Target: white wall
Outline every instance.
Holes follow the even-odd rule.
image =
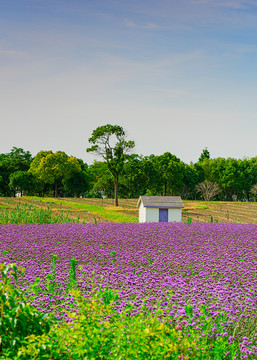
[[[159,222],[159,208],[146,208],[146,222]]]
[[[171,222],[175,221],[176,222],[181,222],[182,210],[180,209],[168,209],[168,221]]]
[[[139,223],[146,222],[146,208],[143,206],[142,201],[139,206]]]
[[[159,208],[147,208],[143,206],[142,202],[141,201],[139,208],[139,223],[148,222],[159,222]],[[182,214],[182,210],[180,209],[168,209],[168,221],[171,222],[175,221],[176,222],[181,222]]]

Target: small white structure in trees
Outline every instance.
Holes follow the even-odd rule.
[[[180,196],[140,196],[137,205],[139,208],[139,223],[148,222],[181,222],[182,214],[182,209],[184,206]]]

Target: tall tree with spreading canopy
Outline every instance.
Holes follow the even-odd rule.
[[[134,141],[126,141],[126,133],[121,126],[106,124],[108,125],[101,126],[97,128],[93,131],[91,136],[88,141],[92,146],[86,149],[87,152],[91,152],[97,155],[102,157],[106,162],[109,169],[113,177],[114,183],[115,205],[118,206],[118,188],[119,178],[125,162],[128,153],[133,149],[135,145]]]

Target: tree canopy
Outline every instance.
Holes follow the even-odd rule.
[[[29,168],[32,160],[32,156],[29,151],[25,151],[21,148],[13,147],[9,153],[0,154],[0,178],[2,179],[0,185],[0,195],[10,196],[14,192],[13,188],[9,186],[10,182],[10,177],[14,172],[21,171],[27,171]]]
[[[114,183],[115,205],[118,206],[118,184],[121,172],[124,166],[125,161],[127,158],[127,154],[133,149],[135,145],[134,141],[126,141],[126,133],[122,127],[115,125],[108,124],[103,126],[98,127],[92,132],[92,136],[88,139],[89,143],[93,145],[87,149],[87,152],[91,152],[97,155],[102,157],[107,164],[108,168],[113,176]]]
[[[73,175],[81,171],[81,167],[78,160],[72,156],[70,157],[62,151],[58,151],[54,153],[51,151],[43,151],[38,153],[32,162],[30,168],[30,172],[43,181],[49,184],[53,184],[55,191],[55,196],[58,197],[58,188],[62,180],[70,178]]]
[[[75,196],[119,198],[137,198],[141,195],[180,195],[184,199],[210,199],[205,190],[209,191],[210,185],[219,190],[211,194],[211,199],[227,201],[236,200],[245,201],[257,199],[257,157],[240,159],[228,158],[211,158],[209,153],[204,150],[196,163],[186,164],[173,154],[166,152],[161,155],[153,155],[146,156],[130,153],[134,146],[134,141],[127,141],[125,131],[120,127],[108,125],[95,130],[90,138],[92,147],[88,149],[101,157],[100,161],[96,161],[89,166],[81,160],[68,155],[61,151],[41,151],[33,158],[30,152],[14,146],[9,153],[0,154],[0,196],[14,196],[18,192],[29,195],[50,196]],[[112,186],[118,178],[119,187]]]

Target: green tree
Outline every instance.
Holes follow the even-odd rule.
[[[90,191],[91,189],[89,196],[92,197],[100,197],[104,196],[108,198],[110,198],[114,197],[113,177],[108,167],[106,162],[98,161],[95,160],[93,164],[89,166],[88,172],[90,181]]]
[[[122,172],[121,183],[124,188],[124,191],[127,196],[125,197],[136,198],[140,196],[146,193],[148,180],[147,173],[145,167],[145,161],[144,157],[136,154],[132,154],[128,159],[128,160],[125,164]]]
[[[159,188],[161,194],[165,196],[167,195],[171,195],[178,192],[183,188],[184,164],[174,155],[168,152],[166,152],[159,156],[155,156],[151,158],[153,165],[158,176],[158,182],[155,183]]]
[[[0,185],[0,195],[5,196],[11,195],[12,192],[9,187],[9,178],[10,174],[11,174],[5,161],[4,154],[0,154],[3,156],[0,156],[0,180],[1,178]]]
[[[125,162],[127,158],[127,154],[133,149],[135,145],[134,141],[126,141],[126,134],[124,130],[121,126],[106,124],[108,125],[101,126],[97,128],[93,131],[91,136],[88,141],[93,146],[87,148],[87,152],[91,152],[97,155],[102,157],[107,164],[108,168],[112,174],[114,183],[115,205],[118,206],[118,185],[120,176]]]
[[[194,165],[183,164],[185,165],[184,170],[184,174],[182,182],[183,186],[181,193],[182,198],[187,199],[195,199],[196,195],[196,191],[195,190],[196,184],[200,182],[199,180],[199,176],[197,170],[196,170]]]
[[[232,158],[227,158],[225,164],[225,168],[223,172],[222,171],[221,181],[221,185],[224,190],[225,194],[225,200],[231,201],[237,199],[241,192],[243,180],[243,173],[240,171],[238,162],[236,159]]]
[[[180,195],[182,191],[183,187],[183,183],[185,172],[185,164],[177,158],[176,157],[172,159],[171,159],[169,163],[168,170],[169,171],[168,178],[168,185],[169,193],[172,195]]]
[[[241,176],[241,188],[240,195],[244,201],[245,198],[246,199],[250,200],[251,195],[252,193],[251,188],[256,184],[257,180],[257,158],[255,157],[250,159],[245,158],[241,160],[240,158],[238,161],[239,169]]]
[[[10,196],[15,192],[9,187],[10,177],[11,174],[17,171],[27,171],[29,168],[32,160],[32,156],[29,151],[25,151],[21,148],[13,147],[9,153],[4,154],[0,154],[0,175],[2,179],[0,186],[0,195]]]
[[[12,173],[9,178],[10,179],[9,186],[12,190],[19,191],[20,191],[22,197],[23,191],[29,191],[33,189],[34,187],[34,176],[30,173],[26,171],[17,171],[13,173]]]
[[[75,196],[77,197],[84,194],[89,191],[90,185],[88,165],[81,160],[82,159],[77,159],[81,167],[81,171],[79,172],[75,172],[69,177],[65,177],[62,182],[64,186],[65,191],[68,193],[68,196]]]
[[[210,177],[210,164],[211,160],[210,158],[210,154],[207,148],[207,147],[203,149],[201,154],[198,160],[194,165],[194,169],[196,170],[199,184],[201,182],[208,181],[212,181],[212,179]]]
[[[160,179],[160,175],[157,168],[156,167],[155,161],[154,161],[156,156],[152,154],[149,156],[143,157],[142,160],[142,170],[145,176],[145,185],[142,192],[143,195],[150,195],[148,196],[155,195],[160,195],[161,183]]]
[[[81,167],[79,161],[74,157],[69,157],[65,152],[59,151],[54,153],[51,151],[40,151],[36,156],[32,162],[30,168],[30,172],[36,176],[41,180],[46,183],[54,185],[54,191],[56,198],[58,195],[58,189],[64,179],[70,178],[75,174],[81,172]]]
[[[205,147],[202,151],[202,152],[198,160],[198,162],[201,162],[205,159],[210,159],[210,152],[209,152],[207,147]]]
[[[62,183],[64,187],[65,192],[65,196],[73,196],[77,197],[81,195],[84,196],[85,193],[89,191],[90,185],[89,175],[88,168],[88,164],[84,163],[82,159],[76,159],[81,167],[81,171],[79,172],[75,172],[69,177],[65,177],[62,181]]]

